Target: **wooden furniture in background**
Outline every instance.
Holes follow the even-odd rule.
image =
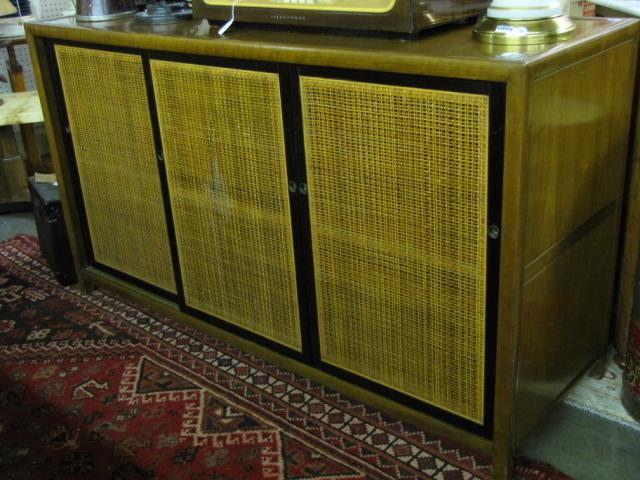
[[[0,213],[25,210],[29,212],[31,208],[27,181],[28,169],[25,160],[18,147],[13,125],[25,125],[44,121],[37,91],[27,92],[0,94]]]
[[[34,126],[26,122],[19,125],[26,156],[28,170],[30,175],[36,172],[43,173],[48,173],[52,171],[52,165],[41,157],[38,147]],[[26,44],[26,37],[11,37],[7,38],[0,38],[0,48],[6,48],[8,56],[7,65],[12,92],[17,93],[26,91],[24,72],[23,66],[18,61],[15,50],[15,46]]]
[[[10,84],[13,93],[5,94],[0,94],[0,135],[1,139],[0,162],[0,212],[27,211],[31,210],[30,198],[27,183],[27,176],[37,171],[43,173],[53,171],[50,162],[44,161],[39,152],[33,123],[42,122],[43,119],[37,92],[26,92],[23,68],[16,58],[15,45],[26,44],[26,37],[8,37],[0,39],[0,48],[6,48],[8,56],[7,69],[9,76],[7,80]],[[22,143],[25,155],[22,155],[12,125],[19,125]]]
[[[27,210],[30,208],[28,187],[27,182],[27,171],[24,159],[18,148],[13,127],[10,125],[0,126],[0,213],[4,213]]]
[[[413,41],[278,31],[232,30],[222,39],[203,21],[161,27],[163,32],[127,21],[81,25],[65,19],[26,25],[79,280],[84,289],[100,286],[114,288],[216,336],[356,398],[493,456],[495,479],[510,478],[512,457],[524,437],[582,373],[606,353],[638,44],[638,22],[631,20],[577,19],[577,34],[565,43],[516,51],[473,43],[469,27],[440,29]]]

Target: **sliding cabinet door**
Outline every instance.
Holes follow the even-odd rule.
[[[302,350],[285,149],[285,144],[278,74],[272,73],[156,60],[152,60],[151,66],[182,276],[186,306],[298,352]]]
[[[55,51],[71,134],[77,172],[93,259],[99,264],[168,292],[177,293],[160,180],[141,56],[136,55],[56,44]]]
[[[403,395],[480,425],[485,421],[485,357],[489,167],[489,96],[351,80],[301,76],[300,81],[318,323],[320,359],[323,364],[387,390],[397,399]]]

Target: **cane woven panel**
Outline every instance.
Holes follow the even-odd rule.
[[[160,122],[186,302],[190,306],[299,351],[301,343],[283,127],[278,78],[276,74],[152,60],[152,73]]]
[[[139,56],[96,50],[57,45],[56,54],[69,120],[94,256],[96,261],[171,292],[176,291],[160,182],[141,60]]]
[[[309,77],[301,77],[301,86],[321,355],[323,361],[372,380],[478,423],[483,423],[488,143],[488,100],[487,96]]]

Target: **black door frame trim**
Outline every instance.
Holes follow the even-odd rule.
[[[64,146],[69,162],[73,190],[81,218],[81,228],[90,265],[179,304],[181,311],[285,355],[312,365],[320,369],[454,425],[487,438],[492,438],[493,423],[500,254],[500,238],[487,240],[487,300],[486,304],[484,417],[482,425],[352,373],[320,361],[320,350],[317,320],[315,279],[313,265],[308,195],[296,192],[289,196],[291,214],[303,349],[302,353],[236,325],[191,307],[185,304],[172,209],[169,196],[166,173],[162,158],[162,146],[156,108],[153,102],[155,95],[149,69],[149,61],[156,60],[276,73],[279,77],[286,150],[288,179],[298,184],[307,182],[307,177],[302,126],[302,106],[300,101],[299,76],[309,76],[356,81],[394,86],[402,86],[487,95],[490,101],[488,224],[501,228],[506,83],[475,80],[307,66],[157,51],[46,38],[48,65],[56,91],[62,92],[59,72],[54,48],[56,44],[116,52],[140,56],[144,70],[158,160],[174,270],[178,294],[173,294],[97,262],[94,257],[73,145],[69,133],[64,135]],[[56,101],[63,125],[68,125],[68,115],[62,93]]]
[[[46,39],[46,45],[48,61],[48,67],[51,73],[54,90],[61,93],[57,99],[57,105],[63,127],[63,133],[64,149],[68,158],[75,199],[81,217],[80,228],[87,251],[87,257],[89,265],[142,288],[146,289],[155,294],[174,302],[178,302],[178,295],[126,273],[115,269],[96,260],[88,224],[88,217],[80,180],[75,151],[69,127],[69,119],[63,92],[60,72],[58,67],[55,49],[56,45],[80,46],[74,42]],[[129,53],[117,48],[108,49],[104,48],[100,49],[122,53]],[[86,48],[86,43],[81,46]],[[179,280],[175,279],[177,285]]]

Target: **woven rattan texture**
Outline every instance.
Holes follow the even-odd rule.
[[[149,112],[142,64],[139,56],[89,49],[57,45],[56,53],[70,125],[93,251],[96,261],[168,291],[176,292],[163,200]]]
[[[152,73],[162,134],[186,303],[190,306],[300,351],[301,343],[283,127],[278,78],[276,74],[152,60]]]
[[[488,140],[488,97],[477,95],[308,77],[302,77],[301,86],[321,352],[322,360],[479,423],[483,422]]]

